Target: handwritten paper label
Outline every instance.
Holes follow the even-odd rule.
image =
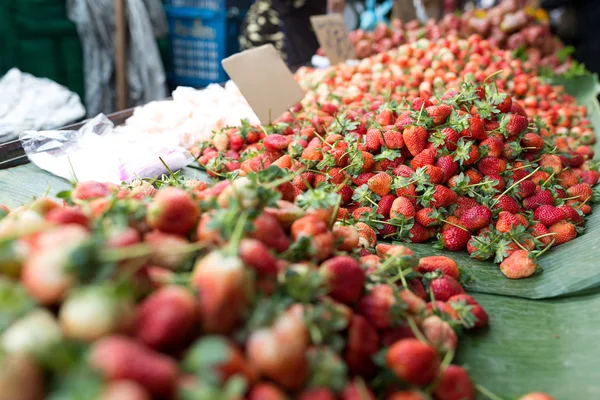
[[[295,79],[275,48],[270,44],[240,52],[221,61],[225,70],[244,96],[255,113],[263,124],[267,124],[276,119],[290,108],[303,99],[304,92]]]
[[[337,14],[320,15],[311,17],[311,22],[316,34],[317,38],[327,57],[329,58],[331,65],[335,65],[344,61],[355,58],[355,52],[354,47],[349,38],[349,35],[341,14]]]

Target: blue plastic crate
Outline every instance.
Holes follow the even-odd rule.
[[[251,2],[247,0],[232,7],[224,7],[224,1],[204,0],[170,0],[171,4],[166,6],[166,12],[169,26],[172,68],[171,80],[173,84],[197,87],[204,87],[211,83],[224,83],[228,78],[221,65],[221,61],[228,56],[239,51],[238,39],[241,22],[247,11]],[[219,5],[219,9],[180,7],[174,6],[175,2],[182,4],[200,4]]]

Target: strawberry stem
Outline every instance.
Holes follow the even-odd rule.
[[[535,254],[535,257],[538,258],[540,257],[554,245],[555,241],[556,240],[552,240],[544,249],[539,252],[540,253]],[[552,234],[554,234],[553,232]]]
[[[425,390],[430,393],[433,392],[438,385],[441,380],[442,374],[448,367],[452,361],[452,360],[456,351],[452,348],[446,352],[439,368],[439,372],[435,379]]]
[[[492,400],[506,400],[501,397],[493,393],[486,388],[479,384],[476,384],[476,388],[478,391],[489,399]]]
[[[512,239],[515,244],[523,250],[529,252],[529,250],[527,249],[516,240],[514,239]]]
[[[448,224],[463,230],[467,232],[469,232],[469,230],[464,227],[457,224],[451,222],[444,219],[440,219],[440,221],[441,221]]]
[[[246,222],[248,218],[248,212],[242,212],[235,226],[233,231],[229,242],[225,248],[223,249],[224,253],[232,255],[236,255],[238,251],[240,242],[243,236]]]
[[[501,194],[498,196],[492,204],[492,207],[496,205],[504,195],[505,195],[511,190],[519,184],[534,175],[541,167],[537,167],[536,169],[529,174],[522,178],[518,181],[514,183],[509,187]]]
[[[491,74],[487,77],[485,78],[483,82],[484,84],[490,79],[503,72],[502,68],[501,70],[499,70]]]
[[[409,273],[412,272],[412,268],[409,268],[405,270],[399,269],[398,275],[388,280],[388,283],[394,283],[398,281],[400,279],[404,288],[408,289],[408,285],[406,281],[405,274],[405,273]]]
[[[329,226],[329,228],[333,227],[337,219],[337,217],[341,202],[342,199],[340,195],[338,195],[337,198],[337,200],[332,212],[328,226]]]
[[[417,339],[425,343],[429,343],[428,339],[423,335],[417,325],[412,316],[407,316],[407,321],[411,330]]]
[[[79,181],[74,168],[71,161],[70,157],[67,157],[67,158],[74,182],[72,183],[77,184]]]

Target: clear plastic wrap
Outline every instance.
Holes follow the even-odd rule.
[[[69,180],[76,180],[84,181],[91,180],[116,183],[127,182],[140,178],[154,178],[168,172],[160,159],[173,171],[181,169],[194,160],[193,156],[186,150],[173,142],[170,138],[139,133],[116,130],[113,123],[105,115],[101,114],[88,122],[77,131],[26,131],[21,134],[20,139],[23,147],[30,161],[46,171]]]

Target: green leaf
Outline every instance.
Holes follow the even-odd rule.
[[[528,392],[539,391],[550,393],[557,399],[597,399],[600,392],[600,370],[597,366],[600,355],[600,348],[597,344],[597,327],[600,323],[600,315],[592,311],[600,308],[600,293],[583,296],[539,301],[491,295],[475,295],[476,299],[486,310],[490,316],[490,327],[482,330],[470,332],[462,336],[456,362],[468,367],[470,375],[476,382],[504,399],[516,398]]]

